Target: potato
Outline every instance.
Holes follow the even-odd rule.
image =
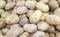
[[[15,24],[13,25],[12,25],[10,30],[6,33],[6,37],[16,37],[20,34],[24,32],[22,31],[24,31],[22,27],[19,26],[19,24]]]
[[[25,5],[25,1],[18,1],[16,4],[16,6],[24,6]]]
[[[56,28],[59,32],[60,30],[60,25],[57,25]]]
[[[60,8],[57,8],[54,12],[55,15],[60,16]]]
[[[37,26],[34,24],[25,24],[23,27],[24,30],[30,33],[36,32],[37,30]]]
[[[17,7],[16,11],[18,15],[19,14],[23,14],[27,13],[27,8],[24,6],[20,6],[22,7]]]
[[[42,31],[39,31],[35,32],[33,35],[32,33],[32,37],[40,37],[45,36],[45,33]]]
[[[5,10],[9,10],[13,8],[15,6],[15,2],[8,2],[5,6]]]
[[[55,15],[50,15],[46,17],[46,22],[47,22],[52,25],[59,25],[60,23],[60,17]]]
[[[27,13],[28,18],[29,17],[33,14],[35,10],[28,10]]]
[[[0,1],[0,9],[4,8],[6,3],[5,1]]]
[[[0,9],[0,16],[3,12],[4,13],[6,12],[2,9]]]
[[[49,6],[40,1],[41,2],[37,2],[36,5],[36,9],[38,9],[44,12],[48,12],[49,10]]]
[[[48,3],[50,1],[48,0],[39,0],[44,3]]]
[[[55,32],[55,27],[53,26],[49,26],[49,28],[45,31],[50,32]]]
[[[20,35],[18,36],[21,37],[29,37],[31,35],[27,32],[25,32]]]
[[[29,21],[28,18],[24,15],[23,15],[20,17],[19,24],[19,25],[24,26],[26,23],[27,25]],[[24,21],[23,22],[23,20],[24,20]]]
[[[53,11],[59,7],[59,3],[56,1],[49,1],[49,3],[48,3],[51,11]]]
[[[42,15],[42,11],[38,10],[37,10],[29,17],[30,23],[37,23],[40,19]]]
[[[26,1],[25,6],[30,9],[34,9],[36,5],[36,1]]]
[[[19,18],[18,15],[14,14],[11,14],[6,17],[5,18],[5,22],[8,24],[14,24],[19,22]]]
[[[50,33],[49,36],[51,37],[55,37],[55,34],[54,33]]]
[[[38,30],[44,31],[49,28],[49,24],[47,22],[43,21],[39,21],[37,24]]]
[[[56,35],[56,37],[60,37],[60,32],[57,32]]]

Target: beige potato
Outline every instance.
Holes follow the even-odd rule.
[[[60,23],[60,17],[55,15],[50,15],[46,17],[46,22],[47,22],[52,25],[59,25]]]
[[[50,33],[49,36],[50,37],[55,37],[55,34],[54,33]]]
[[[5,6],[5,10],[9,10],[13,8],[15,6],[15,2],[8,2]]]
[[[25,32],[20,35],[18,36],[21,37],[29,37],[31,35],[27,32]]]
[[[25,6],[30,9],[34,9],[36,5],[36,1],[26,1]]]
[[[60,30],[60,25],[57,25],[56,28],[59,32]]]
[[[6,33],[6,37],[16,37],[20,34],[24,32],[22,31],[24,31],[22,27],[19,26],[19,24],[15,24],[13,25],[12,25],[10,30]]]
[[[60,8],[57,8],[54,12],[55,15],[60,16]]]
[[[59,8],[59,4],[58,1],[49,1],[49,3],[48,3],[51,11],[53,11],[58,8]]]
[[[46,17],[50,14],[48,13],[42,13],[41,20],[46,20]]]
[[[44,31],[49,28],[49,24],[47,22],[43,21],[39,21],[37,24],[38,30]]]
[[[49,28],[45,31],[50,32],[55,32],[55,27],[53,26],[49,26]]]
[[[4,35],[10,30],[7,28],[5,28],[1,30],[2,34]]]
[[[49,10],[49,6],[40,1],[41,2],[37,2],[36,5],[36,9],[38,9],[44,12],[48,12]]]
[[[60,5],[60,0],[58,0],[58,1]]]
[[[40,37],[45,36],[45,33],[42,31],[39,31],[35,32],[33,35],[32,33],[32,37]]]
[[[0,9],[4,8],[6,3],[5,1],[0,1]]]
[[[11,14],[9,12],[5,12],[1,14],[1,17],[4,18],[8,16],[9,15]]]
[[[4,18],[0,18],[0,29],[6,26],[6,24]]]
[[[16,10],[17,14],[23,14],[27,13],[27,7],[23,6],[19,7],[18,6]]]
[[[0,16],[3,12],[4,13],[6,12],[2,9],[0,9]]]
[[[8,24],[14,24],[19,22],[19,18],[18,15],[14,14],[11,14],[6,17],[5,18],[5,22]]]
[[[56,35],[56,37],[60,37],[60,32],[57,32]]]
[[[24,6],[25,5],[25,1],[18,1],[16,4],[16,6]]]
[[[37,10],[29,17],[30,23],[37,23],[40,19],[42,15],[42,11],[38,10]]]
[[[39,0],[44,3],[47,3],[51,0]]]
[[[27,25],[29,21],[28,18],[24,15],[23,15],[21,17],[20,16],[19,25],[24,26],[26,23]]]
[[[36,32],[37,30],[37,26],[34,24],[25,24],[23,27],[24,30],[30,33]]]

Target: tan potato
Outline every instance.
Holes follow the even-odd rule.
[[[36,9],[38,9],[44,12],[48,12],[49,10],[49,6],[40,1],[41,2],[37,2],[36,5]]]
[[[29,37],[31,35],[27,32],[25,32],[20,35],[17,37]]]
[[[60,25],[57,25],[56,28],[59,32],[60,30]]]
[[[36,1],[26,1],[25,6],[30,9],[34,9],[36,5]]]
[[[58,1],[60,5],[60,0],[58,0]]]
[[[8,16],[9,15],[11,14],[9,12],[5,12],[1,14],[1,17],[4,18]]]
[[[26,23],[27,25],[29,21],[28,18],[24,15],[23,15],[21,17],[20,16],[19,25],[24,26]]]
[[[51,11],[53,11],[59,7],[59,3],[56,1],[49,1],[49,3],[48,3]]]
[[[25,1],[18,1],[16,4],[16,6],[24,6],[25,5]]]
[[[55,37],[55,34],[54,33],[50,33],[49,36],[50,37]]]
[[[60,32],[57,32],[56,35],[56,37],[60,37]]]
[[[60,25],[60,17],[55,15],[48,15],[46,18],[46,22],[47,22],[52,25]]]
[[[45,31],[50,32],[55,32],[55,27],[53,26],[49,26],[49,28]]]
[[[0,16],[3,12],[4,13],[6,12],[2,9],[0,9]]]
[[[19,18],[18,15],[14,14],[11,14],[6,17],[5,18],[5,22],[8,24],[14,24],[19,22]]]
[[[25,24],[23,27],[25,31],[29,32],[30,33],[36,32],[37,30],[37,26],[34,24]]]
[[[55,15],[60,16],[60,8],[57,8],[54,12]]]
[[[27,13],[28,18],[29,17],[33,14],[35,10],[28,10]]]
[[[37,10],[29,17],[30,23],[37,23],[40,19],[42,15],[42,11],[38,10]]]
[[[6,3],[5,1],[0,1],[0,9],[4,8]]]
[[[18,6],[16,10],[17,14],[23,14],[27,13],[27,7],[23,6],[19,7]]]
[[[49,28],[49,24],[47,22],[43,21],[39,21],[37,24],[38,30],[44,31]]]
[[[44,3],[48,3],[50,1],[48,0],[39,0]]]
[[[45,33],[42,31],[39,31],[35,32],[33,35],[32,33],[32,37],[38,37],[45,36]]]
[[[22,31],[24,31],[22,27],[19,26],[19,24],[15,24],[13,25],[12,25],[10,30],[6,33],[6,37],[16,37],[20,34],[24,32]]]
[[[8,2],[5,6],[5,10],[9,10],[13,8],[15,6],[15,2]]]

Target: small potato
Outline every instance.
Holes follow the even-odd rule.
[[[59,3],[56,1],[49,1],[49,3],[48,3],[51,11],[53,11],[59,7]]]
[[[45,31],[50,32],[54,32],[55,30],[54,26],[49,26],[49,28]]]
[[[60,8],[57,8],[54,12],[55,15],[60,16]]]
[[[38,30],[44,31],[49,28],[49,24],[48,23],[44,21],[41,21],[37,23]]]
[[[41,20],[46,20],[46,17],[50,14],[48,13],[42,13]]]
[[[8,2],[5,6],[5,10],[9,10],[13,8],[15,6],[15,2]]]
[[[60,37],[60,32],[57,32],[56,35],[56,37]]]
[[[18,15],[19,14],[23,14],[27,13],[27,8],[24,6],[20,6],[22,7],[17,7],[16,11]]]
[[[46,22],[47,22],[52,25],[60,25],[60,17],[55,15],[48,15],[46,18]]]
[[[5,12],[1,14],[1,17],[4,18],[8,16],[9,15],[11,14],[9,12]]]
[[[39,0],[44,3],[48,3],[50,1],[48,0]]]
[[[6,26],[5,21],[5,19],[4,18],[0,18],[0,29]]]
[[[0,9],[4,8],[6,3],[5,1],[0,1]]]
[[[49,36],[50,37],[55,37],[55,34],[54,33],[50,33]]]
[[[27,17],[24,15],[22,16],[21,16],[19,21],[19,25],[23,26],[29,22]]]
[[[19,18],[18,15],[14,14],[11,14],[6,17],[5,18],[5,22],[8,24],[14,24],[19,22]]]
[[[7,28],[5,28],[1,30],[3,35],[4,35],[10,30]]]
[[[36,4],[36,8],[44,12],[48,12],[49,10],[49,9],[48,5],[47,5],[40,1],[41,2],[37,2]]]
[[[25,6],[30,9],[34,9],[36,5],[36,1],[26,1]]]
[[[0,9],[0,16],[3,12],[4,13],[6,12],[2,9]]]
[[[60,5],[60,0],[58,0],[58,1]]]
[[[23,28],[24,28],[24,30],[30,33],[32,33],[36,31],[37,31],[37,26],[34,24],[25,24]]]
[[[31,35],[27,32],[25,32],[20,35],[18,36],[21,37],[29,37]]]
[[[37,10],[29,17],[30,23],[37,23],[40,19],[42,15],[42,11],[38,10]]]
[[[34,33],[33,32],[32,37],[40,37],[45,36],[45,33],[42,31],[38,31]]]
[[[22,31],[24,31],[22,27],[19,26],[19,24],[15,24],[13,25],[12,25],[10,30],[6,33],[6,37],[16,37],[20,34],[24,32]]]
[[[33,14],[35,10],[28,10],[27,13],[28,18],[29,17]]]
[[[25,5],[25,1],[18,1],[16,4],[16,6],[24,6]]]
[[[59,32],[60,30],[60,25],[57,25],[56,28]]]

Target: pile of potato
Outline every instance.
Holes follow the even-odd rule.
[[[60,0],[0,0],[0,37],[60,37]]]

